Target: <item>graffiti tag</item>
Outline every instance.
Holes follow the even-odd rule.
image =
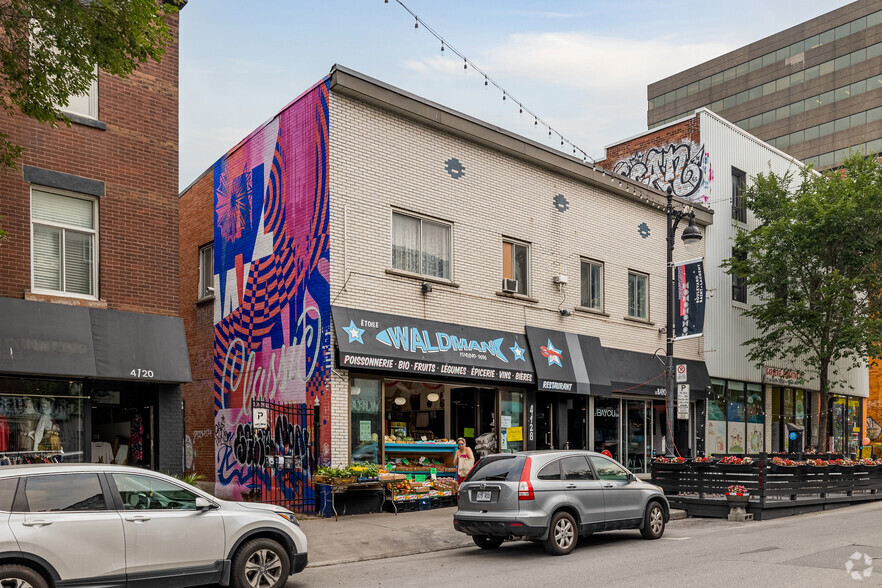
[[[703,146],[685,143],[677,144],[670,143],[667,147],[652,148],[645,152],[637,152],[633,155],[616,163],[612,172],[674,195],[692,200],[706,199],[701,197],[700,191],[704,183],[706,160]]]

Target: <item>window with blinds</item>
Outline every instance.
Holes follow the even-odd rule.
[[[47,291],[89,296],[97,296],[96,253],[97,220],[95,200],[87,197],[77,197],[33,189],[32,197],[32,286],[35,291]]]
[[[214,264],[213,255],[213,243],[200,247],[199,254],[199,274],[198,299],[203,299],[214,295],[213,278],[213,268]]]

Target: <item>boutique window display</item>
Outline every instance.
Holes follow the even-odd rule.
[[[61,461],[80,462],[83,458],[83,413],[84,397],[40,394],[44,392],[76,392],[81,388],[75,383],[40,382],[3,379],[0,383],[0,464],[54,462]],[[31,390],[36,394],[8,394],[12,390]]]

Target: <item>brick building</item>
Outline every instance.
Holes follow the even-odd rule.
[[[276,420],[259,430],[251,412],[253,400],[320,406],[319,460],[324,465],[366,461],[428,470],[431,462],[446,476],[453,445],[430,442],[462,436],[477,453],[537,448],[605,448],[635,471],[645,471],[652,453],[661,450],[665,429],[664,368],[654,353],[665,344],[665,217],[662,193],[337,65],[332,72],[233,148],[181,194],[181,313],[186,323],[194,382],[184,387],[189,465],[214,480],[217,496],[239,499],[254,486],[281,487],[288,500],[312,492],[309,478],[278,470],[278,456],[308,461],[312,431],[296,426],[292,443]],[[700,357],[701,337],[676,343],[676,354],[688,368],[692,395],[676,433],[681,453],[701,451],[707,372]],[[426,438],[425,455],[406,455],[392,437]],[[704,229],[713,220],[707,208],[695,206],[696,222]]]
[[[788,422],[804,428],[804,444],[818,444],[820,410],[830,411],[830,446],[835,452],[856,453],[869,386],[867,368],[850,369],[849,361],[836,365],[845,378],[828,406],[820,406],[817,378],[810,377],[802,364],[771,363],[760,370],[748,361],[743,343],[759,334],[754,323],[740,314],[756,300],[748,284],[725,273],[720,264],[735,254],[732,246],[737,232],[755,227],[757,222],[740,197],[743,189],[758,173],[796,173],[802,165],[798,160],[765,143],[705,108],[695,113],[607,147],[605,160],[596,163],[618,175],[661,190],[670,189],[683,198],[703,204],[715,212],[715,221],[706,232],[705,265],[708,294],[704,338],[700,352],[712,380],[714,393],[709,400],[705,446],[708,453],[748,453],[790,451],[795,449],[788,438]]]
[[[0,245],[0,342],[0,458],[25,459],[62,458],[66,461],[115,461],[173,472],[181,470],[181,383],[190,380],[183,326],[179,313],[177,240],[178,236],[178,14],[167,17],[174,37],[160,63],[145,63],[126,80],[100,72],[88,95],[73,98],[64,109],[73,124],[52,129],[22,115],[4,118],[4,132],[25,149],[16,169],[0,172],[2,226],[10,234]]]

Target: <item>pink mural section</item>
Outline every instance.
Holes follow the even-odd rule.
[[[253,500],[260,492],[304,504],[312,503],[311,472],[318,463],[330,460],[330,413],[328,348],[330,340],[328,205],[328,87],[326,79],[293,102],[214,165],[214,237],[215,338],[214,357],[216,492],[220,498]],[[254,403],[279,405],[278,417],[265,428],[252,422]],[[321,439],[315,439],[311,415],[318,400]]]

